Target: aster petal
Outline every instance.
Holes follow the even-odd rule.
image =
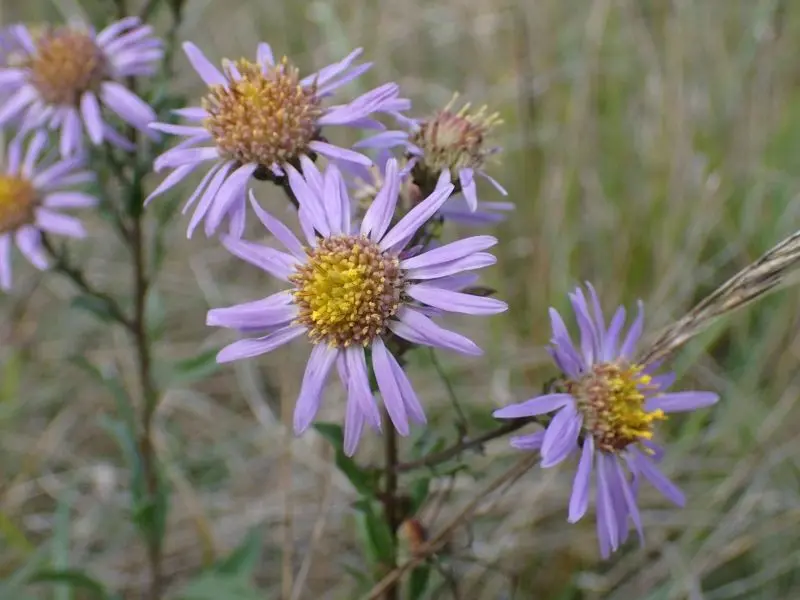
[[[569,511],[568,522],[574,523],[581,519],[585,514],[587,510],[589,501],[589,495],[590,479],[594,457],[594,438],[589,434],[584,441],[580,460],[573,483],[569,506]]]
[[[182,208],[182,214],[186,214],[186,213],[200,196],[206,188],[210,180],[222,169],[227,167],[226,163],[221,165],[215,165],[207,171],[191,195]]]
[[[481,170],[478,174],[483,178],[487,180],[502,196],[507,196],[508,194],[507,190],[495,179],[489,175],[482,171]]]
[[[304,210],[307,216],[310,220],[314,228],[324,236],[330,236],[331,232],[328,222],[326,211],[317,194],[315,194],[301,174],[293,166],[288,166],[286,170],[290,186],[298,201],[300,208]]]
[[[364,348],[359,345],[350,346],[344,350],[347,368],[349,376],[348,390],[355,394],[359,406],[367,421],[375,430],[381,430],[381,416],[370,388]]]
[[[518,436],[512,436],[509,443],[513,448],[524,451],[536,451],[540,449],[544,439],[545,431],[541,430],[534,433]]]
[[[329,165],[324,174],[323,193],[324,202],[323,205],[326,210],[327,220],[332,234],[336,235],[344,233],[343,224],[343,207],[345,204],[349,205],[349,197],[341,198],[341,174],[335,165]]]
[[[615,458],[613,460],[616,471],[619,484],[619,488],[622,493],[627,510],[633,521],[638,533],[640,544],[644,545],[644,536],[641,518],[637,503],[633,491],[619,459]]]
[[[322,391],[329,372],[340,350],[324,344],[316,344],[313,348],[307,364],[299,396],[294,410],[294,430],[297,435],[301,434],[308,428],[318,412],[320,404]]]
[[[632,458],[630,464],[634,472],[640,473],[663,495],[672,502],[681,507],[685,506],[685,496],[681,490],[664,475],[660,471],[650,460],[638,450],[632,449],[629,454]]]
[[[221,240],[226,249],[236,256],[258,267],[277,278],[287,281],[289,276],[293,273],[298,262],[296,258],[288,254],[269,247],[235,238],[231,236],[222,236]]]
[[[229,227],[228,231],[229,235],[236,238],[240,238],[244,235],[246,224],[246,203],[242,201],[233,206],[235,207],[229,211]]]
[[[89,194],[81,192],[56,192],[45,196],[43,202],[43,206],[51,209],[70,208],[88,208],[96,206],[100,200]]]
[[[249,191],[250,202],[257,216],[266,229],[277,239],[299,260],[304,261],[307,257],[303,245],[289,228],[278,219],[274,217],[259,205],[252,190]]]
[[[569,456],[577,448],[578,437],[583,420],[574,403],[567,403],[562,409],[557,412],[547,427],[541,451],[542,458],[541,467],[548,468],[557,465]]]
[[[607,471],[606,460],[608,458],[605,453],[599,452],[597,456],[597,509],[598,533],[602,534],[611,551],[615,551],[618,547],[619,543],[617,516],[614,507],[609,484],[609,475]]]
[[[314,140],[309,143],[309,148],[314,151],[327,158],[333,160],[338,160],[360,164],[365,166],[369,166],[373,163],[369,158],[357,152],[350,150],[325,142]]]
[[[406,436],[410,433],[408,418],[400,389],[395,378],[392,368],[387,355],[389,354],[381,338],[376,338],[372,343],[372,361],[374,372],[383,401],[392,423],[400,435]]]
[[[255,357],[269,352],[299,336],[306,332],[306,327],[298,325],[292,325],[277,330],[264,337],[240,340],[229,345],[222,349],[217,355],[216,359],[218,363],[225,363]]]
[[[80,108],[81,114],[89,137],[93,144],[98,145],[102,143],[103,139],[103,123],[99,103],[96,96],[93,92],[89,91],[81,95]]]
[[[162,194],[182,181],[193,171],[199,166],[198,163],[192,163],[178,167],[171,173],[149,194],[145,200],[144,205],[146,206],[156,197]]]
[[[390,250],[404,242],[409,238],[433,216],[447,199],[454,189],[452,183],[440,187],[424,200],[406,214],[386,235],[380,242],[381,249]]]
[[[102,47],[103,47],[126,30],[136,26],[141,22],[139,17],[131,16],[119,20],[109,25],[100,31],[95,38],[95,42]]]
[[[0,234],[0,289],[7,291],[11,289],[12,283],[11,245],[11,236],[8,234]]]
[[[103,123],[103,139],[110,144],[126,152],[133,152],[136,147],[129,139],[122,135],[109,125],[107,123]]]
[[[318,86],[323,85],[331,80],[347,69],[363,52],[363,48],[356,48],[340,61],[327,66],[319,71],[308,76],[301,80],[300,84],[304,87],[314,83]]]
[[[593,321],[597,334],[597,338],[600,343],[598,348],[602,349],[606,331],[604,317],[597,293],[592,283],[586,282],[586,285],[589,290],[593,312]],[[599,355],[602,352],[598,352]]]
[[[307,155],[302,155],[300,158],[302,172],[302,176],[310,189],[318,196],[322,196],[324,188],[324,177],[313,161]],[[348,167],[352,166],[349,162],[344,164]]]
[[[207,236],[213,235],[226,215],[238,204],[244,204],[245,192],[248,181],[257,168],[255,163],[246,163],[234,170],[225,181],[221,187],[205,218],[204,229]]]
[[[491,254],[482,252],[478,252],[463,258],[444,263],[413,269],[407,270],[407,276],[409,280],[423,280],[436,279],[453,275],[466,271],[481,269],[495,264],[497,260],[495,256]]]
[[[105,81],[101,86],[101,97],[104,103],[123,120],[147,133],[147,125],[156,120],[157,116],[154,110],[138,96],[130,91],[122,85],[113,81]]]
[[[76,238],[82,238],[86,236],[86,231],[80,220],[73,216],[65,215],[43,208],[38,208],[36,211],[36,226],[46,232]]]
[[[24,85],[5,100],[0,107],[0,126],[5,125],[14,118],[26,107],[36,99],[38,95],[34,88],[29,85]]]
[[[394,357],[391,352],[387,351],[387,358],[400,391],[406,412],[411,419],[420,424],[425,424],[427,421],[424,410],[411,384],[402,367]]]
[[[22,167],[21,173],[26,179],[31,178],[34,172],[35,165],[38,160],[47,141],[47,136],[42,132],[38,130],[30,142],[29,142]]]
[[[619,340],[619,334],[624,326],[626,312],[624,307],[620,306],[615,313],[610,324],[609,328],[604,337],[603,343],[602,360],[607,361],[613,360],[617,354],[617,348]]]
[[[665,393],[647,399],[645,405],[645,410],[648,411],[662,410],[666,413],[685,412],[707,407],[716,404],[720,397],[715,393],[710,392],[692,391],[683,392]]]
[[[632,356],[642,332],[644,315],[644,307],[642,301],[637,301],[638,313],[635,321],[629,330],[620,350],[620,358],[628,359],[632,358]]]
[[[384,182],[365,214],[361,224],[361,235],[368,235],[373,242],[379,241],[385,235],[395,211],[400,187],[400,181],[398,175],[398,162],[392,158],[386,162]]]
[[[390,329],[399,335],[411,341],[423,340],[425,345],[450,349],[468,355],[478,356],[482,354],[482,350],[472,341],[461,335],[441,327],[424,315],[407,307],[403,307],[398,312],[398,321],[392,321],[389,325]]]
[[[372,62],[367,62],[353,68],[340,78],[325,85],[319,86],[317,90],[317,97],[324,97],[330,95],[337,89],[354,80],[370,69],[372,66]]]
[[[496,410],[492,414],[493,417],[501,419],[510,418],[522,418],[536,416],[548,413],[562,409],[570,403],[574,403],[574,399],[570,394],[562,393],[541,395],[520,403],[510,405]]]
[[[41,236],[39,231],[35,228],[31,226],[23,226],[16,231],[15,240],[18,247],[27,260],[34,266],[40,270],[44,270],[48,268],[49,262],[41,244]]]
[[[189,121],[202,121],[210,115],[203,107],[186,107],[172,110],[171,112]]]
[[[595,350],[597,346],[595,334],[595,329],[582,294],[575,293],[569,295],[580,331],[580,339],[581,353],[586,365],[593,365],[595,358]]]
[[[588,366],[581,355],[575,347],[568,332],[563,320],[557,310],[551,307],[549,313],[553,335],[552,341],[555,345],[554,351],[560,360],[560,367],[568,375],[574,377],[580,372],[586,370]]]
[[[182,47],[193,68],[208,86],[219,85],[226,86],[228,82],[222,73],[209,61],[201,50],[194,44],[190,42],[184,42]]]
[[[216,171],[207,186],[191,218],[187,231],[187,237],[191,237],[195,228],[207,213],[215,198],[217,193],[232,169],[234,163],[228,162]],[[194,202],[192,197],[189,202]],[[203,188],[199,186],[198,191]]]
[[[20,69],[3,67],[0,71],[0,89],[13,86],[15,87],[24,83],[27,77],[26,71]]]
[[[361,410],[357,398],[349,391],[349,375],[347,371],[344,355],[340,353],[337,359],[337,365],[341,382],[347,393],[347,398],[345,419],[343,448],[346,456],[354,456],[363,431],[364,420],[364,416]]]
[[[353,145],[353,148],[367,148],[380,149],[391,148],[404,145],[408,140],[408,132],[393,130],[383,131],[379,133],[360,140]]]
[[[16,175],[19,171],[21,165],[23,153],[22,150],[23,135],[17,134],[11,141],[7,147],[6,166],[6,172],[11,175]],[[34,184],[36,187],[36,183],[34,179]]]
[[[442,289],[447,289],[455,291],[460,291],[475,284],[479,278],[477,274],[471,273],[464,273],[460,274],[448,276],[432,280],[431,283]]]
[[[174,148],[166,152],[157,158],[154,163],[154,171],[158,172],[167,168],[172,168],[191,163],[200,163],[221,158],[216,147],[202,147],[200,148]]]
[[[469,168],[463,168],[459,170],[459,180],[462,192],[469,208],[474,212],[477,208],[478,201],[477,196],[477,189],[474,177],[473,169]]]
[[[45,170],[38,173],[32,178],[32,182],[35,188],[42,189],[51,186],[62,187],[61,180],[73,171],[83,166],[84,162],[83,157],[74,157],[68,159],[62,160],[49,167]]]
[[[406,293],[412,298],[424,304],[450,312],[477,315],[487,315],[496,314],[506,311],[508,307],[505,302],[492,298],[457,292],[439,288],[433,285],[415,284],[406,289]]]
[[[76,152],[80,145],[80,141],[82,136],[82,129],[78,111],[72,108],[68,108],[63,111],[62,115],[61,136],[60,134],[59,145],[60,153],[62,157],[70,156]]]
[[[662,374],[656,375],[651,377],[651,381],[650,383],[654,386],[660,391],[666,390],[673,385],[676,379],[676,373],[668,372]]]
[[[150,122],[148,128],[172,135],[183,136],[188,136],[202,138],[211,138],[210,132],[202,126],[179,125],[175,124],[156,122]]]
[[[480,251],[488,249],[497,244],[497,239],[492,236],[485,235],[465,238],[439,247],[402,261],[400,266],[407,270],[436,265],[460,259]]]
[[[274,56],[271,48],[269,44],[264,42],[260,42],[257,47],[257,62],[263,66],[273,66],[275,63]]]
[[[233,329],[258,330],[285,325],[297,317],[298,309],[295,304],[276,304],[274,301],[267,305],[269,298],[261,301],[262,306],[253,306],[253,303],[209,310],[207,314],[206,325],[224,327]]]

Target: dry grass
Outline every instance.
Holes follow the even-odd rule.
[[[252,53],[256,39],[266,39],[310,69],[361,44],[375,64],[361,88],[391,79],[401,82],[420,112],[446,101],[454,89],[503,113],[503,160],[494,171],[519,207],[515,218],[498,228],[500,262],[486,277],[512,309],[487,327],[465,320],[457,323],[488,350],[481,362],[441,355],[457,393],[480,432],[492,408],[531,395],[554,373],[542,348],[548,335],[547,306],[564,307],[567,289],[587,278],[597,286],[606,307],[645,299],[651,333],[683,316],[697,301],[800,226],[800,97],[797,68],[800,5],[778,0],[536,0],[277,2],[191,0],[181,38],[194,40],[217,57]],[[643,498],[649,543],[644,551],[632,544],[608,563],[599,563],[591,523],[565,524],[570,471],[534,470],[478,507],[468,537],[463,527],[451,544],[463,598],[764,599],[799,597],[800,472],[798,291],[790,288],[721,321],[684,347],[673,362],[682,386],[715,389],[724,400],[710,412],[671,420],[663,434],[671,440],[666,468],[687,492],[688,508],[674,511],[653,494]],[[295,598],[354,598],[356,589],[341,563],[360,565],[349,503],[356,495],[332,464],[327,445],[312,434],[296,440],[285,432],[280,411],[296,394],[305,353],[302,344],[258,360],[224,367],[201,382],[167,389],[157,416],[157,441],[175,491],[167,541],[166,571],[176,587],[204,564],[233,548],[253,525],[264,524],[264,553],[257,572],[265,597],[278,597],[291,567]],[[16,292],[1,299],[0,352],[0,437],[3,449],[0,512],[3,576],[51,557],[88,568],[114,587],[132,590],[141,584],[144,559],[125,511],[127,472],[102,422],[116,410],[106,391],[65,360],[80,354],[135,381],[127,338],[63,307],[72,292],[68,284],[19,268]],[[182,221],[171,229],[172,249],[151,308],[164,324],[156,351],[164,364],[221,344],[230,338],[202,326],[206,308],[263,295],[270,283],[246,267],[234,267],[214,242],[184,239]],[[126,284],[123,250],[100,234],[95,243],[75,246],[95,281],[121,292]],[[452,412],[441,381],[420,359],[412,375],[437,431],[454,439]],[[486,484],[461,476],[439,483],[453,488],[437,518],[425,510],[424,522],[436,531]],[[502,439],[488,445],[484,456],[471,457],[476,475],[487,482],[515,459]],[[42,17],[46,8],[5,0],[4,17]],[[332,419],[341,415],[341,393],[332,385],[324,413]],[[179,89],[197,92],[196,81],[180,62]],[[380,440],[367,438],[357,458],[369,463]],[[261,196],[279,210],[281,198],[267,187]],[[290,547],[293,563],[281,565]]]

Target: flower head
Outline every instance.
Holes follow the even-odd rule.
[[[5,154],[5,162],[0,165],[0,289],[9,290],[12,282],[11,257],[12,240],[31,264],[40,269],[46,269],[48,262],[42,246],[41,232],[78,238],[85,236],[85,230],[77,218],[60,213],[58,209],[90,207],[96,205],[97,199],[82,192],[71,190],[72,186],[90,181],[94,178],[90,172],[80,170],[84,164],[80,158],[74,157],[57,161],[39,161],[47,142],[47,136],[41,131],[34,134],[26,145],[20,135],[10,143]]]
[[[623,339],[625,308],[619,307],[607,327],[594,288],[589,284],[590,300],[579,287],[570,297],[580,331],[580,350],[573,344],[558,311],[550,310],[553,334],[549,351],[565,378],[562,390],[499,409],[493,414],[499,418],[525,418],[556,412],[545,431],[513,438],[510,444],[519,449],[541,451],[543,468],[557,465],[580,448],[581,454],[569,504],[569,522],[575,522],[584,516],[588,508],[591,472],[596,471],[597,528],[601,554],[606,557],[627,539],[628,517],[632,519],[643,541],[642,525],[636,501],[639,480],[643,477],[671,501],[682,506],[685,500],[682,492],[659,471],[655,464],[663,451],[652,442],[654,424],[666,419],[669,413],[690,411],[717,403],[718,395],[710,392],[666,392],[674,380],[673,374],[652,375],[652,367],[636,363],[634,352],[643,327],[643,308],[640,302],[638,316]]]
[[[152,27],[140,24],[139,18],[129,17],[113,23],[96,35],[92,29],[75,24],[51,27],[34,32],[22,25],[14,25],[13,32],[20,49],[12,65],[0,66],[0,93],[7,95],[0,106],[0,126],[21,118],[21,130],[26,131],[46,125],[61,132],[59,145],[62,156],[69,156],[79,152],[83,145],[83,129],[92,143],[99,146],[104,140],[123,148],[130,148],[131,144],[107,122],[102,113],[103,105],[108,108],[125,122],[142,131],[149,132],[147,126],[155,117],[154,111],[140,98],[118,81],[126,77],[152,74],[163,53],[160,40],[152,36]]]
[[[223,242],[230,252],[288,283],[287,289],[261,300],[209,311],[206,323],[251,333],[264,332],[264,336],[238,341],[220,351],[217,360],[226,362],[264,354],[297,337],[305,337],[313,346],[295,411],[294,426],[298,434],[306,430],[317,413],[325,380],[334,363],[348,395],[345,426],[345,452],[354,453],[365,422],[379,430],[382,422],[369,385],[367,361],[369,356],[385,407],[399,433],[409,434],[409,419],[423,423],[426,417],[406,375],[390,349],[389,337],[393,335],[408,342],[449,349],[469,355],[482,353],[472,341],[435,323],[431,317],[446,312],[484,315],[502,312],[507,306],[501,301],[458,292],[474,280],[468,272],[495,263],[494,257],[484,251],[497,242],[489,235],[466,238],[420,254],[404,252],[421,226],[440,208],[454,188],[444,176],[433,193],[391,227],[400,184],[397,161],[388,161],[384,186],[361,220],[351,220],[351,202],[339,171],[334,165],[321,174],[310,159],[302,158],[303,176],[291,166],[287,167],[288,180],[299,201],[299,219],[305,235],[305,245],[286,226],[262,209],[251,195],[252,206],[263,225],[288,249],[288,253],[225,235]]]
[[[455,112],[453,108],[459,94],[455,94],[447,106],[425,119],[408,121],[410,129],[408,140],[404,143],[410,156],[414,157],[413,180],[424,190],[430,189],[443,171],[448,171],[453,179],[458,182],[457,191],[461,192],[469,210],[474,212],[479,208],[475,175],[485,178],[503,195],[507,195],[506,190],[484,170],[489,158],[499,152],[500,148],[491,144],[491,132],[501,121],[497,113],[489,113],[486,106],[472,112],[470,104],[466,104]],[[380,136],[358,142],[357,147],[387,147]],[[393,146],[402,144],[402,140],[393,140]]]
[[[188,138],[160,156],[155,163],[156,170],[175,169],[150,196],[149,200],[171,188],[204,163],[214,163],[186,205],[186,210],[200,198],[188,228],[189,236],[203,219],[207,236],[213,234],[227,215],[231,218],[231,233],[241,235],[244,225],[247,185],[250,178],[273,179],[284,177],[288,165],[298,166],[301,157],[314,157],[318,154],[341,161],[369,165],[371,161],[361,154],[329,143],[321,134],[322,127],[336,125],[356,127],[384,128],[370,117],[376,113],[394,114],[409,107],[409,101],[398,97],[399,87],[392,83],[375,88],[345,105],[326,106],[325,101],[335,90],[364,73],[371,64],[353,65],[361,50],[356,50],[342,60],[306,77],[301,77],[297,68],[285,57],[276,61],[268,43],[259,44],[255,62],[243,59],[234,62],[224,61],[222,71],[213,66],[195,45],[185,42],[184,49],[192,65],[209,88],[201,106],[182,109],[175,112],[192,123],[188,125],[152,123],[153,129]],[[385,131],[377,136],[386,144],[404,140],[406,134]]]

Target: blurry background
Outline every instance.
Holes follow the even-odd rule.
[[[549,337],[547,307],[565,308],[566,292],[583,279],[595,282],[606,310],[645,299],[650,334],[684,313],[694,302],[800,225],[800,3],[780,0],[357,0],[321,1],[189,0],[179,38],[195,41],[214,60],[254,55],[256,42],[266,40],[309,72],[362,45],[374,68],[339,97],[394,79],[415,103],[415,117],[445,103],[456,89],[476,104],[486,103],[505,118],[498,137],[505,150],[490,172],[507,187],[518,211],[497,229],[499,262],[482,280],[512,306],[507,315],[453,323],[487,349],[481,361],[441,353],[439,374],[424,350],[412,361],[411,375],[437,433],[452,442],[457,436],[447,382],[468,415],[471,434],[492,427],[491,409],[530,397],[556,372],[542,348]],[[660,431],[670,442],[665,469],[686,490],[688,508],[674,509],[647,488],[642,499],[648,546],[642,551],[633,540],[608,562],[599,562],[593,517],[569,527],[565,516],[573,469],[532,470],[507,491],[482,504],[476,519],[455,537],[441,564],[456,574],[462,599],[767,599],[800,597],[800,451],[798,290],[790,288],[727,320],[686,347],[674,360],[680,387],[716,390],[724,398],[715,408],[671,419]],[[208,359],[231,335],[204,327],[206,309],[265,296],[273,285],[253,267],[230,259],[214,240],[185,240],[185,219],[174,219],[168,258],[150,307],[157,326],[159,365],[195,360],[198,368],[169,379],[157,419],[157,442],[174,491],[164,567],[174,590],[216,556],[227,553],[258,525],[264,551],[255,571],[265,597],[276,598],[290,573],[297,598],[354,599],[357,585],[344,566],[364,571],[354,531],[351,486],[332,466],[331,448],[313,432],[299,439],[286,434],[279,414],[295,399],[308,347],[299,343],[262,358],[217,368]],[[125,509],[128,475],[108,428],[116,406],[108,390],[73,363],[80,356],[134,384],[133,358],[125,336],[66,306],[74,292],[68,282],[41,276],[20,262],[15,291],[0,298],[0,577],[42,562],[83,566],[112,586],[132,591],[142,585],[144,557]],[[433,531],[515,458],[504,439],[467,458],[472,470],[436,483],[451,490],[441,511],[425,510],[419,519]],[[124,294],[124,253],[98,219],[92,226],[97,238],[72,247],[95,281]],[[77,10],[77,0],[2,0],[2,23],[58,19]],[[194,98],[203,91],[181,53],[175,85]],[[368,433],[356,459],[380,465],[380,439]],[[323,417],[341,419],[342,393],[331,384]],[[258,196],[278,214],[290,214],[277,192],[265,185]],[[94,15],[114,12],[111,0],[83,0],[83,8]],[[51,588],[30,589],[31,597],[53,598]],[[486,185],[483,199],[501,199]],[[442,599],[453,594],[442,581]]]

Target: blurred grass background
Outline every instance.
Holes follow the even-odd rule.
[[[566,292],[583,279],[594,282],[607,309],[645,299],[650,333],[683,314],[694,302],[800,225],[800,3],[789,0],[404,0],[277,1],[189,0],[179,38],[195,41],[213,59],[252,55],[260,39],[292,57],[307,73],[362,45],[375,66],[350,92],[395,79],[414,102],[416,116],[444,104],[455,90],[502,113],[502,159],[490,172],[507,187],[518,211],[497,230],[499,263],[484,278],[512,307],[506,316],[457,323],[487,350],[480,362],[447,355],[439,357],[475,432],[491,426],[492,408],[529,397],[555,372],[541,346],[549,339],[547,307],[565,308]],[[798,291],[790,288],[727,320],[685,348],[674,362],[681,387],[717,390],[724,399],[712,410],[671,419],[661,432],[671,443],[665,468],[687,492],[688,508],[675,510],[647,489],[643,501],[648,541],[643,551],[632,541],[608,562],[599,562],[592,519],[570,527],[565,520],[572,469],[533,470],[506,492],[483,505],[475,522],[440,560],[456,573],[462,599],[768,599],[800,597],[800,452]],[[157,442],[175,492],[167,536],[166,571],[174,590],[206,564],[235,547],[255,525],[262,525],[264,551],[256,572],[265,597],[280,598],[281,580],[290,577],[297,598],[356,598],[356,586],[342,565],[361,566],[350,505],[357,495],[332,465],[330,448],[312,432],[298,440],[286,434],[279,415],[296,397],[306,349],[298,344],[260,359],[210,370],[204,380],[169,381],[157,418]],[[125,510],[127,475],[104,421],[116,408],[106,389],[67,359],[83,357],[135,383],[131,350],[124,336],[65,306],[72,293],[69,284],[19,265],[15,292],[0,299],[0,469],[0,576],[11,577],[37,564],[80,565],[132,598],[143,580],[144,558]],[[213,240],[184,240],[185,221],[177,218],[171,228],[169,256],[150,307],[157,326],[159,363],[166,365],[213,350],[232,338],[203,326],[206,308],[264,296],[272,284],[245,265],[234,264]],[[504,468],[514,458],[504,439],[469,458],[473,473],[439,480],[439,489],[452,488],[441,511],[422,511],[421,520],[432,530],[481,486],[476,481]],[[95,280],[122,294],[125,290],[124,253],[96,221],[96,239],[73,247]],[[438,433],[455,440],[454,416],[443,383],[423,351],[412,363],[412,377]],[[76,11],[76,1],[3,1],[2,21],[56,19]],[[181,55],[175,86],[194,97],[203,91]],[[379,439],[367,435],[357,459],[379,465]],[[341,418],[341,392],[332,384],[325,405],[325,418]],[[66,598],[64,589],[30,588],[29,598]],[[92,15],[113,11],[110,0],[83,0]],[[283,200],[266,186],[258,195],[280,213]]]

